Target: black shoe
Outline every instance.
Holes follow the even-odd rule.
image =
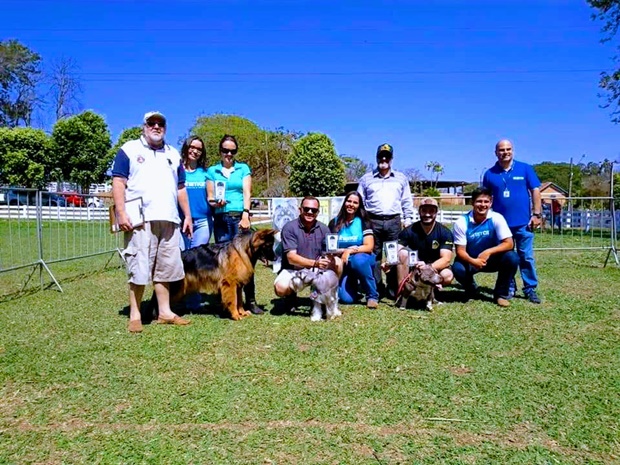
[[[537,304],[541,304],[541,300],[538,296],[535,290],[533,290],[529,292],[524,296],[532,303]]]
[[[464,299],[465,303],[471,300],[480,300],[481,298],[481,294],[477,286],[475,287],[469,288],[465,290]]]
[[[255,315],[259,315],[264,313],[264,309],[260,307],[254,302],[250,302],[250,303],[246,305],[246,310],[250,311],[251,313]]]

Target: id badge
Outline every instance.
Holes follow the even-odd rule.
[[[503,193],[503,197],[505,198],[509,198],[510,196],[510,191],[508,190],[504,190]]]

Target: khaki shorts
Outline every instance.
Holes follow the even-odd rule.
[[[121,252],[126,263],[128,275],[128,282],[138,285],[146,285],[152,282],[171,282],[180,280],[184,278],[184,270],[181,258],[180,242],[181,238],[179,227],[176,223],[164,221],[145,222],[144,226],[125,233],[125,249]]]
[[[279,283],[283,286],[281,287],[290,288],[291,286],[291,282],[295,272],[294,270],[282,269],[277,276],[274,282],[274,286],[278,285]]]

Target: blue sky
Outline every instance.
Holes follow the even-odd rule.
[[[104,115],[115,139],[124,128],[138,124],[146,111],[157,108],[168,116],[170,142],[187,133],[198,115],[220,112],[241,115],[266,128],[324,132],[333,139],[339,154],[355,155],[372,163],[377,145],[387,141],[395,147],[395,169],[416,168],[426,175],[424,164],[431,159],[445,165],[444,180],[476,180],[494,161],[494,144],[501,138],[513,139],[516,159],[532,163],[585,158],[584,162],[620,159],[620,127],[611,124],[607,110],[600,108],[597,83],[600,72],[612,68],[613,46],[600,44],[600,23],[591,20],[592,11],[584,1],[521,0],[491,1],[287,1],[113,0],[101,1],[3,0],[0,39],[16,38],[49,60],[65,55],[75,58],[81,69],[84,107]]]

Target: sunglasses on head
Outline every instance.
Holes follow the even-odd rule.
[[[308,213],[313,214],[318,213],[319,209],[320,208],[308,207],[302,207],[302,209],[304,213]]]
[[[236,155],[238,150],[239,149],[234,149],[220,148],[220,152],[223,154],[229,154]]]
[[[156,125],[160,127],[165,128],[166,124],[164,122],[158,121],[147,121],[146,124],[149,127],[155,127]]]

